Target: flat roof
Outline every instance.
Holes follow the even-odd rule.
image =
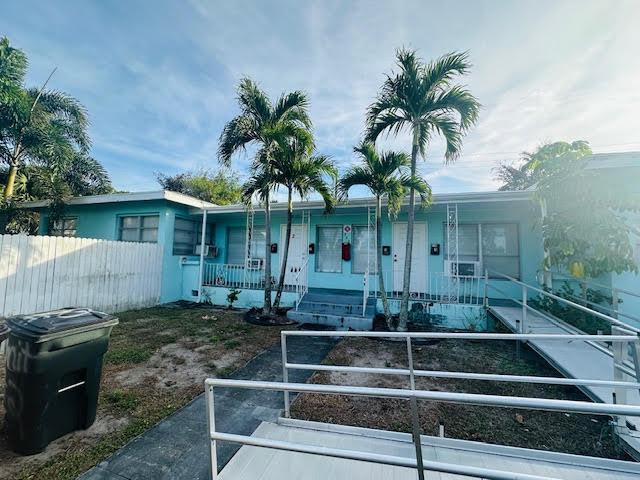
[[[454,203],[464,204],[465,203],[498,202],[527,201],[532,199],[534,192],[523,190],[521,191],[500,191],[478,192],[434,194],[432,200],[432,205]],[[365,197],[350,199],[337,205],[335,209],[359,207],[366,207],[375,205],[375,197]],[[234,213],[246,211],[246,206],[242,204],[229,205],[210,207],[206,207],[207,213]],[[324,209],[324,202],[320,200],[302,201],[293,203],[294,209]],[[287,210],[287,202],[272,202],[270,210],[275,211]],[[265,208],[261,206],[253,209],[262,210]],[[408,202],[408,196],[404,202],[405,206]]]
[[[66,201],[65,204],[70,205],[83,205],[113,203],[142,201],[163,200],[201,209],[216,207],[216,205],[185,194],[168,190],[126,193],[119,193],[98,195],[74,197]],[[19,207],[26,208],[37,208],[46,207],[50,204],[50,200],[39,200],[35,201],[22,202]]]

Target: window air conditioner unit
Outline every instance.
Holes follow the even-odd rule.
[[[218,255],[218,247],[217,247],[213,245],[205,245],[204,248],[204,256],[209,257],[217,257]],[[202,246],[203,245],[199,244],[195,246],[195,255],[200,255],[202,250]]]
[[[480,262],[474,261],[462,261],[456,262],[448,260],[445,260],[445,275],[450,276],[471,276],[475,277],[481,275]]]
[[[249,269],[261,269],[263,265],[263,259],[259,258],[249,258],[247,264]]]

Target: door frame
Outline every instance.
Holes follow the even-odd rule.
[[[414,227],[419,224],[424,225],[425,233],[425,267],[424,271],[425,291],[422,293],[428,294],[429,286],[429,273],[430,269],[428,249],[429,242],[428,231],[428,221],[414,221]],[[392,227],[391,236],[392,276],[391,280],[392,292],[401,292],[401,290],[396,290],[395,279],[395,271],[393,268],[394,261],[393,260],[395,248],[395,231],[396,225],[404,224],[405,226],[408,222],[406,221],[395,221],[391,223]],[[412,272],[414,272],[414,266],[412,265]],[[415,252],[415,243],[414,245],[413,252]],[[412,255],[412,264],[414,256]],[[414,233],[415,235],[415,228]]]
[[[286,229],[287,225],[285,223],[280,226],[280,241],[282,248],[282,252],[279,256],[279,264],[280,268],[279,272],[281,272],[283,267],[286,268],[283,264],[284,256],[284,245],[285,241]],[[303,255],[305,250],[305,243],[308,243],[308,229],[304,228],[308,225],[301,223],[297,224],[293,222],[291,226],[293,231],[294,227],[301,227],[302,233],[302,240],[306,235],[307,239],[307,242],[303,242],[302,247]],[[287,274],[285,271],[285,285],[287,285]],[[289,252],[291,255],[291,249],[292,243],[291,241],[289,248]],[[289,260],[291,257],[289,255]]]

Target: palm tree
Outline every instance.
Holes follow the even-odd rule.
[[[476,98],[464,87],[453,83],[455,77],[467,73],[470,67],[467,53],[451,53],[427,64],[420,59],[415,51],[402,49],[397,52],[397,62],[400,72],[387,77],[376,100],[370,105],[367,111],[365,140],[375,142],[383,133],[397,135],[403,131],[410,131],[412,138],[411,163],[411,175],[415,176],[418,153],[424,158],[430,139],[439,133],[446,141],[445,162],[454,161],[460,154],[463,136],[476,121],[480,106]],[[415,189],[410,187],[409,196],[406,248],[399,329],[405,330],[407,324],[415,211]]]
[[[312,146],[310,136],[304,136],[291,140],[282,150],[280,154],[276,154],[273,164],[274,170],[274,182],[285,187],[287,191],[287,220],[283,251],[282,263],[276,295],[274,302],[274,309],[279,306],[284,285],[289,251],[293,212],[293,194],[297,193],[302,200],[314,191],[322,197],[327,212],[332,210],[335,204],[335,198],[333,194],[333,185],[327,184],[326,177],[332,179],[334,184],[337,177],[337,170],[330,158],[324,155],[312,155]]]
[[[240,81],[237,93],[237,98],[241,113],[225,125],[219,140],[218,157],[222,165],[229,167],[234,154],[251,146],[256,148],[252,169],[253,176],[260,181],[258,190],[260,198],[265,204],[265,232],[266,240],[265,263],[265,292],[263,313],[268,316],[271,312],[271,257],[270,251],[271,235],[271,225],[270,196],[274,186],[270,178],[272,174],[272,162],[276,151],[292,137],[298,135],[302,136],[311,129],[311,122],[308,112],[308,101],[306,95],[299,91],[281,95],[274,105],[265,93],[251,79],[245,78]]]
[[[391,328],[391,314],[386,292],[382,267],[382,200],[386,200],[389,218],[397,217],[407,192],[412,189],[421,195],[423,203],[430,202],[431,190],[427,182],[418,177],[410,175],[411,158],[405,153],[389,151],[385,152],[377,152],[374,145],[368,142],[363,142],[353,149],[360,159],[360,164],[350,168],[339,181],[338,188],[342,195],[347,196],[349,191],[353,186],[360,185],[367,187],[376,198],[376,232],[377,258],[379,285],[387,325]]]
[[[76,99],[61,92],[46,90],[46,86],[53,72],[40,89],[25,89],[23,86],[27,63],[24,53],[10,46],[7,37],[0,39],[0,160],[8,165],[8,173],[2,197],[6,200],[12,197],[17,176],[20,169],[27,163],[59,162],[72,161],[79,155],[85,155],[89,152],[90,142],[87,132],[88,122],[86,110]]]

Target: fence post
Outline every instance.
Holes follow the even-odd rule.
[[[612,342],[613,356],[613,377],[614,381],[626,381],[622,369],[624,365],[625,355],[628,348],[628,344],[623,342]],[[627,404],[627,390],[620,387],[614,387],[613,403],[618,404]],[[622,416],[618,416],[616,417],[618,429],[626,430],[626,417]],[[612,335],[617,335],[624,334],[627,333],[612,325],[611,332]]]
[[[419,419],[418,415],[417,400],[413,395],[410,400],[412,420],[412,435],[415,447],[416,459],[419,480],[424,480],[424,469],[422,453]],[[415,381],[411,337],[407,336],[406,338],[410,384],[411,390],[415,392]]]
[[[485,269],[484,280],[484,299],[483,304],[485,308],[489,308],[488,291],[488,269]]]
[[[286,336],[284,330],[281,334],[282,363],[283,375],[283,382],[288,384],[288,369],[286,365],[287,363],[287,351]],[[284,391],[284,413],[286,418],[290,418],[290,399],[288,391]]]
[[[527,303],[528,299],[528,289],[523,283],[522,288],[522,314],[521,333],[527,333],[528,323],[527,321],[528,309]]]
[[[210,460],[211,476],[212,480],[216,480],[218,478],[217,471],[217,453],[216,451],[217,441],[211,438],[211,434],[215,432],[215,420],[214,399],[213,386],[209,385],[205,385],[208,428],[208,438],[210,446],[209,450],[210,454]]]

